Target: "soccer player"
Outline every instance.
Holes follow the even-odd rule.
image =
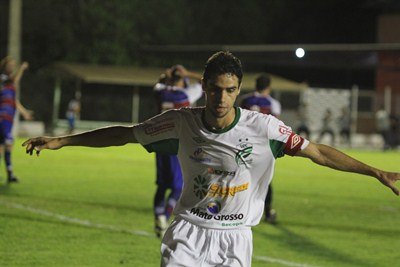
[[[160,153],[156,153],[156,158],[157,176],[156,180],[157,188],[154,198],[155,232],[158,237],[162,238],[168,226],[168,221],[175,206],[181,194],[183,183],[182,173],[177,155],[171,155]],[[171,109],[175,109],[192,105],[202,96],[201,78],[201,74],[189,71],[181,65],[176,65],[166,70],[159,82],[154,86],[159,114]],[[194,79],[196,83],[190,84],[188,79]],[[165,198],[167,190],[170,190],[169,197]]]
[[[343,144],[348,144],[350,148],[351,146],[351,116],[348,108],[346,107],[342,107],[340,116],[338,119],[339,133],[342,145]]]
[[[181,164],[184,181],[184,185],[181,196],[174,210],[175,217],[164,236],[161,247],[161,266],[251,266],[252,250],[252,234],[251,227],[258,224],[261,219],[267,188],[272,178],[276,159],[285,155],[309,158],[315,163],[338,170],[357,173],[374,177],[393,191],[397,196],[400,192],[394,183],[400,179],[400,173],[388,172],[374,168],[356,160],[331,147],[310,142],[292,132],[291,128],[273,116],[235,107],[234,103],[239,93],[242,79],[242,68],[239,59],[228,52],[218,52],[210,57],[205,66],[201,85],[206,95],[206,107],[188,108],[170,110],[134,126],[112,126],[74,135],[58,137],[40,137],[29,139],[23,143],[28,154],[39,153],[45,149],[57,149],[68,146],[108,147],[140,142],[149,152],[155,151],[173,154],[177,154]]]
[[[327,134],[331,136],[331,145],[333,146],[335,143],[335,134],[331,126],[332,118],[332,112],[329,108],[327,109],[326,109],[325,113],[322,119],[322,127],[317,142],[321,142],[322,138]]]
[[[260,112],[264,114],[270,114],[278,118],[281,114],[281,105],[279,101],[275,99],[270,95],[271,91],[271,79],[267,74],[263,74],[256,78],[256,91],[246,94],[241,97],[240,104],[241,107],[249,110],[256,111]],[[274,224],[276,223],[277,213],[272,207],[273,191],[272,184],[270,184],[268,188],[267,197],[266,195],[264,210],[265,221]]]
[[[81,93],[77,91],[76,93],[75,91],[75,96],[69,101],[67,110],[65,115],[68,122],[68,133],[71,134],[74,132],[75,128],[75,122],[78,117],[79,119],[79,116],[81,108],[81,100],[80,102],[81,97]]]
[[[4,154],[7,173],[7,183],[13,183],[18,182],[18,178],[14,175],[12,165],[11,154],[13,143],[12,129],[16,108],[26,120],[31,120],[33,112],[26,109],[19,101],[16,97],[16,91],[20,81],[24,72],[29,66],[28,62],[23,62],[19,68],[17,68],[16,60],[9,56],[8,56],[0,61],[1,80],[0,103],[0,155]]]

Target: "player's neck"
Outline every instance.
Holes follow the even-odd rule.
[[[266,90],[258,91],[260,95],[261,94],[263,96],[269,96],[270,94],[270,89],[264,89]]]
[[[236,116],[236,109],[237,108],[233,107],[232,108],[224,117],[220,117],[220,118],[213,115],[212,112],[206,109],[204,111],[204,116],[203,118],[207,128],[211,128],[213,130],[222,130],[229,127],[235,120]]]

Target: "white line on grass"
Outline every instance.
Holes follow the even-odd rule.
[[[256,256],[256,255],[252,257],[257,260],[271,263],[275,263],[286,266],[295,267],[317,267],[315,266],[314,266],[306,264],[292,262],[280,259],[273,258],[265,256]]]
[[[137,235],[151,237],[155,237],[154,235],[146,231],[136,230],[130,230],[117,227],[112,225],[108,225],[104,224],[94,223],[88,220],[84,220],[76,218],[70,217],[60,214],[54,213],[49,211],[11,202],[0,200],[0,205],[21,210],[27,211],[34,214],[41,215],[57,219],[62,222],[65,222],[85,226],[90,228],[103,229],[116,232],[128,233],[133,235]],[[274,263],[286,266],[293,267],[317,267],[311,265],[293,262],[280,259],[273,258],[265,256],[258,256],[254,255],[253,258],[263,262]]]
[[[29,206],[24,205],[0,200],[0,204],[4,206],[13,208],[27,211],[32,213],[54,218],[58,219],[59,221],[71,223],[85,226],[91,228],[104,229],[116,232],[120,232],[129,233],[134,235],[147,236],[154,237],[154,235],[149,233],[145,231],[137,230],[133,230],[123,229],[112,225],[108,225],[104,224],[94,223],[90,221],[66,216],[61,214],[54,213],[46,210],[34,208]]]

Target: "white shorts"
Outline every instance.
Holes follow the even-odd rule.
[[[252,233],[251,228],[231,229],[224,230],[204,228],[200,227],[182,219],[175,219],[166,232],[162,241],[161,250],[162,257],[161,262],[162,267],[167,266],[171,267],[180,266],[196,267],[219,266],[232,267],[240,266],[247,267],[251,266],[252,250]]]

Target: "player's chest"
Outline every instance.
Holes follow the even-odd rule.
[[[269,151],[268,141],[264,138],[262,138],[254,133],[238,133],[232,132],[228,134],[221,134],[217,135],[213,134],[198,132],[193,132],[185,136],[185,138],[180,140],[180,151],[185,158],[194,164],[201,164],[207,166],[216,166],[220,167],[224,170],[232,170],[243,167],[246,168],[261,164],[268,157],[272,157],[272,155]]]

